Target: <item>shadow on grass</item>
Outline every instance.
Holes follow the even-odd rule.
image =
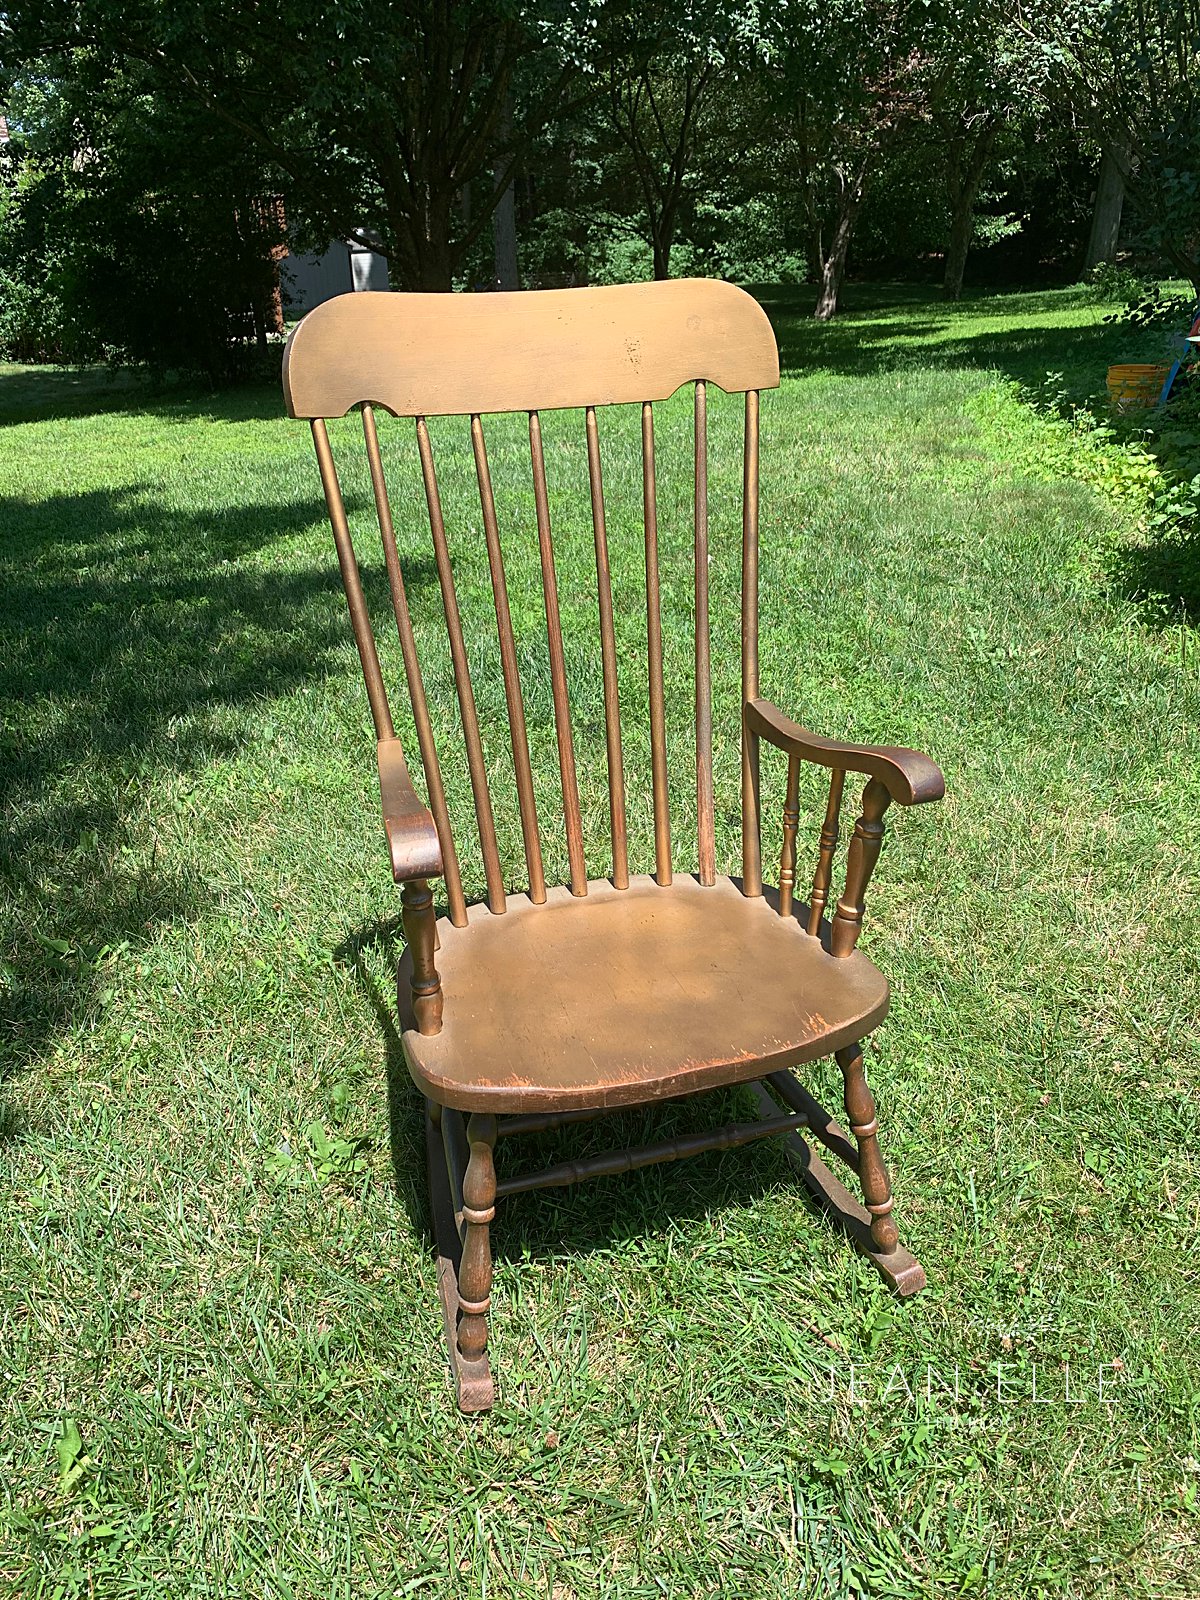
[[[394,974],[403,945],[399,913],[395,917],[356,931],[332,952],[335,964],[349,971],[372,1009],[384,1043],[390,1155],[396,1194],[404,1205],[413,1231],[430,1234],[431,1221],[425,1174],[422,1098],[407,1071],[394,1000],[394,981],[385,994],[371,968],[371,957]]]
[[[186,773],[241,745],[242,723],[228,712],[280,694],[320,670],[324,656],[345,637],[335,579],[326,567],[300,571],[254,570],[248,562],[261,548],[312,525],[312,503],[277,502],[209,515],[158,503],[144,487],[58,496],[36,503],[0,499],[6,612],[0,670],[0,790],[12,822],[0,846],[0,884],[13,914],[1,1048],[8,1072],[34,1058],[58,1028],[87,1014],[105,975],[164,922],[193,915],[212,897],[199,868],[163,867],[130,841],[146,819],[152,781],[163,773]]]
[[[1118,548],[1109,562],[1109,579],[1119,592],[1137,605],[1141,622],[1151,627],[1200,626],[1200,534],[1182,535],[1170,533],[1144,545]]]
[[[132,411],[160,417],[185,419],[203,417],[234,422],[278,419],[285,413],[278,375],[270,372],[243,386],[215,391],[193,382],[158,382],[143,373],[121,370],[114,372],[104,367],[0,367],[0,428],[30,422],[87,417]]]
[[[1052,296],[1007,296],[950,305],[888,300],[864,304],[855,296],[845,314],[825,325],[812,320],[808,303],[784,294],[763,297],[779,342],[782,371],[794,378],[812,370],[857,377],[908,369],[993,370],[1025,384],[1038,384],[1048,372],[1065,373],[1070,386],[1082,395],[1103,390],[1107,366],[1126,355],[1129,330],[1096,322],[1082,326],[1061,325],[996,328],[976,325],[985,318],[1041,315],[1070,310],[1080,302],[1067,297],[1054,301]],[[918,308],[930,311],[926,318],[913,314]]]
[[[767,1138],[727,1152],[713,1151],[567,1187],[518,1194],[503,1202],[493,1242],[496,1259],[514,1261],[531,1255],[549,1259],[569,1251],[609,1250],[662,1232],[672,1223],[703,1219],[719,1209],[749,1205],[771,1193],[786,1192],[795,1198],[797,1216],[807,1216],[815,1227],[828,1227],[849,1252],[853,1244],[810,1193],[788,1161],[781,1140]],[[679,1101],[605,1114],[594,1122],[522,1137],[504,1145],[501,1152],[504,1172],[532,1170],[609,1151],[623,1150],[755,1119],[757,1106],[744,1088],[735,1085]]]

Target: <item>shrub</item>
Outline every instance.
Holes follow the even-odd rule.
[[[248,369],[254,342],[256,306],[261,319],[275,288],[272,247],[281,240],[271,207],[263,204],[270,182],[228,135],[194,128],[181,111],[134,99],[84,123],[57,105],[0,166],[0,354],[23,361],[107,361],[202,375],[214,382],[235,379]]]

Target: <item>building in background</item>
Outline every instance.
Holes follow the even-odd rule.
[[[280,282],[288,315],[301,315],[337,295],[353,291],[389,289],[387,258],[358,242],[332,241],[321,254],[299,254],[289,251],[279,262]]]

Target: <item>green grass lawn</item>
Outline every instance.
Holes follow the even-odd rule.
[[[1033,470],[1040,428],[1001,385],[1060,369],[1098,390],[1116,336],[1089,295],[1068,291],[941,305],[908,291],[859,291],[845,320],[818,329],[790,293],[768,294],[788,371],[764,406],[763,691],[818,732],[926,748],[946,770],[946,804],[895,818],[870,901],[863,947],[894,979],[894,1009],[869,1056],[904,1237],[928,1269],[928,1292],[901,1306],[808,1201],[776,1145],[512,1201],[499,1213],[493,1342],[501,1399],[489,1418],[460,1419],[448,1392],[427,1223],[418,1099],[406,1079],[388,993],[399,910],[378,824],[369,722],[304,425],[285,422],[276,388],[213,398],[86,374],[0,369],[0,557],[3,561],[4,1119],[0,1129],[0,1587],[19,1596],[691,1596],[1157,1596],[1200,1594],[1200,1104],[1199,981],[1200,656],[1194,631],[1124,592],[1122,556],[1144,543],[1132,518],[1079,482]],[[545,425],[591,875],[608,872],[600,685],[582,424],[555,416]],[[489,433],[551,875],[566,872],[526,451],[519,422]],[[445,421],[434,428],[509,881],[520,885],[520,838],[467,430]],[[684,395],[660,410],[661,517],[676,867],[692,867],[689,405]],[[602,416],[628,739],[632,861],[652,864],[636,416]],[[737,870],[736,644],[738,407],[712,396],[718,868]],[[470,895],[483,887],[410,432],[396,423],[385,433],[399,527]],[[372,598],[384,595],[364,472],[345,478]],[[623,1118],[581,1148],[695,1125],[686,1107]],[[777,848],[782,768],[767,761],[768,854]],[[721,1121],[746,1109],[740,1090],[699,1113]],[[836,1106],[836,1073],[820,1068],[813,1088]],[[819,788],[804,789],[810,850]]]

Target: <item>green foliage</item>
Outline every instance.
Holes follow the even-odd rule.
[[[1121,301],[1127,306],[1143,299],[1149,291],[1144,279],[1125,262],[1115,261],[1104,261],[1091,268],[1087,275],[1087,281],[1093,286],[1098,300],[1106,302]],[[1111,312],[1105,320],[1115,320],[1122,312]]]
[[[610,282],[672,271],[823,284],[818,313],[831,315],[844,272],[921,278],[942,272],[947,295],[958,295],[968,248],[988,275],[1018,282],[1077,271],[1099,151],[1129,135],[1131,229],[1146,274],[1188,249],[1198,227],[1193,0],[1168,16],[1165,0],[1074,0],[1064,9],[1037,2],[1019,20],[998,0],[788,0],[788,4],[636,5],[629,0],[475,0],[449,7],[427,0],[340,0],[317,11],[293,0],[258,9],[251,29],[227,0],[206,0],[181,12],[165,0],[135,0],[132,12],[95,0],[14,0],[0,16],[0,94],[16,137],[0,164],[0,349],[24,358],[117,359],[205,373],[211,381],[245,374],[251,333],[272,293],[270,197],[282,195],[293,243],[314,248],[368,226],[382,237],[394,286],[482,288],[494,279],[491,212],[512,177],[526,284]]]
[[[247,160],[241,141],[210,130],[196,114],[141,93],[139,73],[97,79],[83,67],[17,100],[23,124],[17,154],[8,161],[0,221],[0,273],[18,289],[0,312],[0,348],[11,355],[63,360],[105,359],[203,375],[212,381],[233,379],[245,372],[256,317],[265,318],[275,280],[271,248],[280,241],[263,168]]]
[[[1004,415],[1012,428],[1013,455],[1028,469],[1048,478],[1069,477],[1078,479],[1111,500],[1128,507],[1144,527],[1161,501],[1167,487],[1157,457],[1139,439],[1131,439],[1114,421],[1103,416],[1090,404],[1073,402],[1059,372],[1049,372],[1037,387],[1013,384],[1011,391],[1016,407],[995,401],[996,415]],[[1023,425],[1027,409],[1041,420],[1036,430]]]
[[[64,307],[46,281],[38,282],[33,278],[35,264],[19,247],[14,249],[11,233],[0,222],[0,357],[23,362],[44,362],[86,359],[97,353],[88,341],[67,328]],[[36,261],[36,271],[43,272],[47,266],[43,257]]]
[[[447,291],[490,226],[496,168],[505,169],[547,120],[564,115],[566,92],[579,74],[553,43],[567,5],[519,0],[333,0],[316,8],[302,0],[277,0],[256,8],[250,25],[239,3],[204,0],[181,9],[169,0],[137,0],[127,9],[103,0],[9,0],[0,18],[0,84],[38,76],[64,60],[75,82],[82,67],[105,82],[132,73],[156,112],[179,111],[195,120],[197,148],[177,179],[181,200],[209,145],[237,144],[245,161],[270,166],[302,243],[320,245],[371,227],[389,252],[392,282],[408,287]]]
[[[92,1465],[92,1458],[85,1454],[81,1435],[77,1424],[72,1420],[66,1420],[63,1425],[62,1435],[56,1443],[55,1452],[59,1468],[58,1491],[64,1495],[70,1494]]]
[[[1075,270],[1102,131],[1081,121],[1061,91],[1100,59],[1126,111],[1163,77],[1169,92],[1153,100],[1159,144],[1137,148],[1137,170],[1157,173],[1154,205],[1141,205],[1143,247],[1161,254],[1191,234],[1196,205],[1188,72],[1164,68],[1166,45],[1131,50],[1127,0],[1076,0],[1064,18],[1036,6],[1020,25],[998,0],[852,0],[639,7],[626,0],[475,0],[451,8],[424,0],[259,7],[252,30],[221,0],[180,11],[163,0],[136,0],[132,13],[96,0],[16,0],[0,16],[0,87],[27,176],[24,188],[8,179],[0,233],[0,339],[10,354],[140,360],[228,377],[244,368],[246,320],[270,293],[269,230],[258,219],[262,200],[282,193],[294,242],[314,248],[368,226],[384,240],[393,285],[425,289],[484,286],[493,280],[492,207],[512,175],[526,283],[608,282],[667,270],[826,283],[825,315],[845,269],[917,277],[944,269],[947,294],[958,294],[968,246],[1009,279]]]
[[[697,202],[690,236],[678,247],[679,271],[708,276],[718,276],[739,282],[772,282],[795,285],[805,282],[809,273],[803,252],[776,199],[753,193],[732,202],[719,194],[714,200]]]
[[[1146,251],[1190,276],[1194,291],[1200,295],[1200,253],[1196,243],[1200,230],[1200,71],[1195,80],[1175,87],[1172,103],[1158,111],[1164,122],[1148,130],[1133,192],[1138,209],[1139,226],[1134,240]],[[1198,53],[1194,34],[1185,48],[1194,58]]]
[[[100,345],[72,320],[64,296],[70,273],[68,210],[58,176],[10,154],[0,164],[0,355],[19,361],[94,360],[102,353]]]
[[[1097,141],[1120,165],[1133,218],[1131,242],[1200,288],[1200,52],[1200,3],[1196,0],[1073,0],[1066,6],[1039,0],[1031,7],[1031,32],[1054,59],[1059,80]]]
[[[331,1183],[355,1186],[369,1168],[366,1153],[370,1142],[363,1138],[354,1139],[329,1134],[320,1120],[312,1119],[304,1126],[298,1149],[288,1140],[281,1141],[264,1159],[264,1167],[269,1176],[281,1185],[294,1185],[310,1181],[320,1188]]]
[[[1125,305],[1112,315],[1112,319],[1139,330],[1166,329],[1180,335],[1189,328],[1194,315],[1196,302],[1194,294],[1176,291],[1157,282],[1149,284],[1140,283],[1135,279],[1129,282]]]

